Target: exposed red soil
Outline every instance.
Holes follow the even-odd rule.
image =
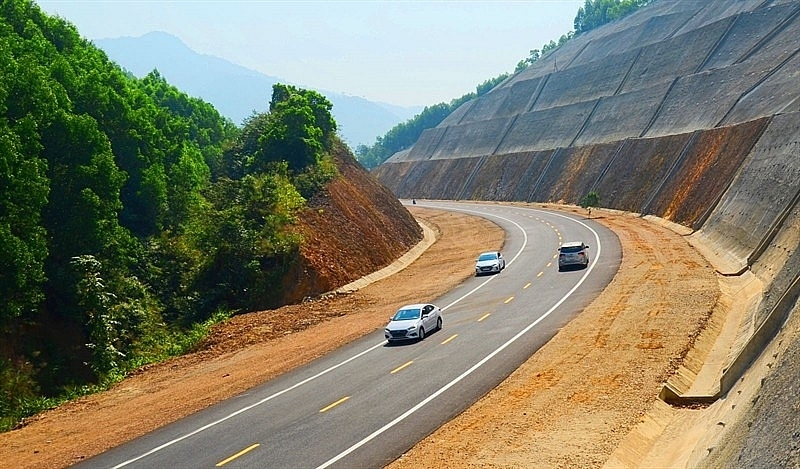
[[[620,272],[602,294],[583,312],[495,390],[394,462],[391,467],[599,467],[652,404],[664,380],[676,367],[707,319],[719,293],[714,273],[680,235],[636,217],[602,212],[598,220],[618,233],[624,251]],[[412,207],[414,215],[436,229],[437,241],[415,262],[403,271],[351,294],[327,296],[319,300],[273,310],[240,315],[214,329],[202,351],[143,369],[108,391],[71,402],[30,420],[23,428],[0,435],[0,459],[9,467],[63,468],[241,392],[383,326],[388,313],[405,303],[435,298],[471,275],[474,252],[502,247],[503,232],[490,222],[461,214]]]

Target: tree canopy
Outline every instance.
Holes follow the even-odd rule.
[[[234,312],[275,306],[282,296],[282,276],[296,262],[300,236],[291,228],[307,199],[338,174],[330,153],[337,138],[331,103],[318,93],[280,84],[273,86],[269,112],[252,116],[240,129],[221,116],[211,104],[189,96],[168,83],[156,69],[140,80],[125,72],[63,19],[46,15],[30,0],[0,0],[0,297],[0,429],[7,428],[51,397],[71,394],[74,389],[110,383],[141,364],[191,348],[196,329]]]

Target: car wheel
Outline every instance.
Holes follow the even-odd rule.
[[[425,336],[425,331],[423,327],[420,327],[420,328],[418,336],[420,341],[424,340]]]
[[[443,322],[441,317],[440,316],[437,320],[436,330],[441,330],[442,328],[442,324]]]

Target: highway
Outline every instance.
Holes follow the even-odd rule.
[[[380,329],[328,355],[240,395],[79,464],[79,468],[231,467],[242,468],[382,468],[496,386],[596,297],[610,281],[620,265],[621,251],[616,236],[597,222],[580,215],[505,205],[436,201],[417,201],[418,206],[465,212],[488,218],[507,232],[503,252],[508,267],[498,275],[471,278],[440,298],[420,298],[418,302],[431,302],[443,308],[444,329],[427,336],[425,341],[388,345]],[[587,268],[558,272],[557,247],[568,240],[588,243],[591,262]],[[387,320],[395,311],[386,311]]]

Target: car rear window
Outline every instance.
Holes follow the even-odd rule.
[[[583,250],[583,246],[565,246],[567,247],[562,247],[560,251],[564,253],[575,253],[579,252]]]

